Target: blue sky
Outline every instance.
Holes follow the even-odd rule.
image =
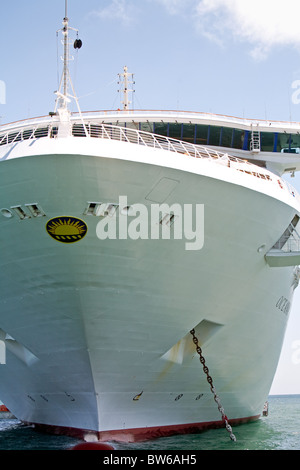
[[[79,29],[79,37],[83,42],[82,48],[74,53],[71,71],[81,110],[111,110],[121,106],[117,74],[127,65],[135,80],[133,105],[134,109],[164,109],[209,112],[256,119],[285,120],[300,121],[300,105],[295,98],[300,78],[300,35],[298,21],[300,10],[300,0],[196,0],[68,0],[68,13],[71,26]],[[54,108],[55,95],[61,70],[61,37],[56,35],[64,15],[65,1],[16,0],[9,2],[2,0],[1,5],[0,120],[1,124],[29,117],[45,115]],[[272,393],[300,393],[300,365],[297,352],[300,348],[300,286],[296,294],[280,362],[272,389]],[[293,179],[287,178],[300,192],[300,175]]]

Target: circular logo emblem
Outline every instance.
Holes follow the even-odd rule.
[[[66,216],[56,217],[49,220],[46,225],[46,230],[51,237],[56,240],[63,243],[73,243],[78,241],[82,239],[86,235],[87,231],[87,226],[85,222],[77,218]]]

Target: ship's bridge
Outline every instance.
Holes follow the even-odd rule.
[[[92,129],[100,125],[111,125],[125,129],[149,133],[169,139],[179,140],[193,145],[205,147],[245,160],[267,169],[279,175],[286,173],[293,173],[300,170],[300,122],[287,122],[245,119],[215,114],[177,111],[118,110],[115,111],[100,111],[77,113],[71,113],[69,122],[62,122],[59,113],[52,113],[48,116],[22,121],[0,126],[0,146],[9,143],[30,138],[36,138],[48,136],[55,137],[72,136],[93,136]]]
[[[104,111],[92,113],[83,113],[84,118],[88,120],[102,117],[102,123],[111,124],[144,131],[191,143],[197,145],[208,146],[230,154],[237,157],[246,159],[260,166],[264,166],[280,175],[289,172],[300,171],[300,122],[291,122],[259,120],[253,120],[214,114],[192,112],[172,111],[119,110],[117,111]]]

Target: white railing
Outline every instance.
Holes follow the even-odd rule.
[[[56,127],[56,131],[54,131],[55,128],[49,124],[48,125],[44,123],[44,124],[37,125],[33,127],[32,126],[25,126],[11,130],[8,130],[6,133],[0,134],[0,146],[16,142],[44,137],[48,137],[57,132],[57,125]]]
[[[85,128],[89,137],[115,140],[137,144],[158,149],[166,150],[198,158],[208,158],[226,165],[230,166],[230,162],[235,162],[244,167],[245,165],[250,170],[253,165],[246,161],[235,157],[231,157],[221,152],[201,146],[152,133],[135,129],[107,124],[95,121],[84,122],[76,121],[72,123],[72,135],[76,137],[86,137]],[[0,135],[0,146],[16,142],[44,137],[49,137],[53,138],[57,137],[59,122],[41,122],[33,126],[29,124],[25,126],[13,128]]]
[[[300,239],[298,234],[294,235],[293,233],[287,240],[283,240],[279,242],[277,242],[276,247],[276,249],[278,249],[284,252],[300,252]]]
[[[73,137],[88,137],[114,140],[136,144],[157,149],[165,150],[195,158],[207,159],[236,170],[256,177],[262,179],[275,182],[273,184],[278,184],[279,179],[263,168],[258,167],[247,161],[218,151],[214,149],[209,148],[160,135],[127,127],[105,124],[96,120],[91,119],[83,121],[72,121],[72,133]],[[10,128],[0,135],[0,147],[5,145],[30,139],[36,139],[45,137],[50,138],[57,138],[59,123],[57,120],[49,119],[48,121],[44,120],[36,123],[29,123],[25,126]],[[280,179],[283,187],[300,201],[300,197],[295,189],[284,180]]]
[[[243,171],[263,179],[272,179],[269,172],[259,169],[259,171],[255,171],[256,167],[248,161],[230,156],[226,153],[223,153],[213,149],[164,136],[128,127],[112,125],[94,121],[85,122],[85,127],[87,132],[90,137],[102,138],[127,142],[154,148],[187,155],[192,157],[209,159],[217,162],[225,166],[231,166],[240,171]],[[73,124],[73,136],[85,137],[85,130],[82,123],[77,122]]]
[[[187,155],[198,158],[220,159],[224,159],[224,155],[222,153],[189,143],[144,131],[125,127],[93,122],[87,122],[85,125],[88,135],[92,137],[108,139],[132,143],[145,146]],[[73,125],[73,136],[85,137],[85,132],[82,123],[77,123]]]

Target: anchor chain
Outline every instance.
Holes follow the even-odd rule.
[[[202,353],[202,350],[198,343],[198,339],[195,335],[195,331],[194,329],[190,331],[190,332],[193,338],[193,341],[196,347],[196,350],[199,356],[200,361],[203,367],[203,370],[207,377],[207,382],[209,383],[212,394],[213,392],[215,402],[217,403],[218,409],[222,416],[222,419],[229,434],[232,441],[236,441],[236,438],[232,431],[232,429],[229,423],[223,407],[214,387],[212,378],[209,374],[209,370],[207,366],[206,367],[205,359]]]

